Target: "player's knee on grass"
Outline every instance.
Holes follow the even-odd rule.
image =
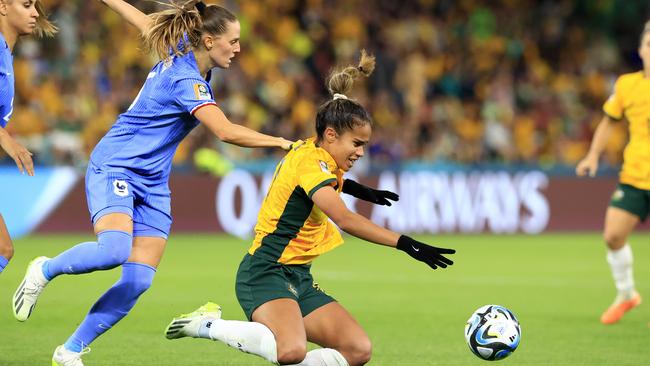
[[[98,246],[103,249],[105,256],[104,260],[105,262],[103,266],[107,269],[113,268],[126,262],[130,256],[132,245],[132,235],[126,232],[115,230],[107,230],[98,234]]]
[[[339,351],[346,359],[351,366],[363,365],[369,362],[371,358],[372,354],[372,345],[370,340],[367,336],[362,338],[357,338],[350,340],[346,342],[346,346]]]
[[[277,361],[282,365],[286,365],[297,364],[303,361],[306,355],[307,351],[307,347],[305,342],[297,342],[293,343],[278,343],[277,348]]]

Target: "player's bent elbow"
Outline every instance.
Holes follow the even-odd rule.
[[[354,218],[354,214],[348,211],[340,215],[330,216],[330,218],[343,232],[349,233],[353,228],[358,226],[358,224]]]
[[[344,221],[341,221],[337,222],[336,220],[332,220],[340,229],[341,230],[347,233],[349,233],[349,232],[351,225],[348,223]]]
[[[219,129],[221,130],[214,131],[214,133],[219,140],[223,142],[230,143],[232,142],[232,135],[225,129]]]

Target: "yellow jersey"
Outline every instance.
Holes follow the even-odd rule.
[[[330,185],[340,193],[343,183],[343,174],[330,154],[323,149],[315,145],[313,138],[305,141],[298,141],[277,166],[267,194],[261,207],[255,228],[255,239],[249,250],[249,254],[262,257],[285,264],[309,264],[313,259],[343,243],[342,237],[338,229],[319,208],[315,206],[311,198],[316,191],[326,185]]]
[[[603,110],[611,119],[620,120],[624,117],[629,121],[629,141],[625,148],[623,166],[620,173],[620,182],[631,185],[639,189],[650,190],[650,79],[645,78],[643,71],[621,75],[616,82],[614,92],[604,104]]]

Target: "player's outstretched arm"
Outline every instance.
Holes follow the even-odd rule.
[[[600,155],[604,149],[611,134],[612,128],[615,122],[613,119],[606,115],[603,118],[597,127],[593,137],[589,151],[585,157],[580,161],[576,167],[576,174],[579,176],[589,175],[591,177],[595,176],[598,168]]]
[[[197,119],[206,126],[222,141],[239,146],[246,147],[279,147],[286,151],[290,149],[293,142],[280,137],[276,137],[260,133],[246,127],[230,122],[220,108],[214,105],[207,105],[198,109],[194,114]]]
[[[455,250],[430,246],[404,235],[399,234],[379,226],[362,216],[347,209],[344,203],[336,191],[330,186],[324,186],[316,191],[312,196],[313,202],[331,219],[344,231],[359,238],[378,244],[393,247],[406,252],[412,257],[427,264],[434,270],[438,267],[445,268],[454,262],[443,255],[455,254]]]
[[[399,195],[393,192],[385,190],[378,190],[368,187],[350,179],[346,179],[343,184],[342,192],[363,200],[380,205],[392,206],[390,200],[395,201],[399,201]]]
[[[99,0],[121,16],[128,22],[138,28],[138,29],[143,34],[149,27],[151,22],[151,18],[133,6],[126,2],[122,0]]]
[[[27,150],[26,148],[16,141],[13,138],[4,128],[0,127],[0,146],[15,162],[19,170],[23,173],[26,171],[29,176],[34,176],[34,167],[32,159],[32,153]]]

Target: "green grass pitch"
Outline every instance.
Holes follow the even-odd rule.
[[[629,313],[619,324],[608,326],[599,325],[599,316],[613,298],[615,291],[604,256],[605,250],[598,233],[585,234],[548,234],[536,236],[449,235],[418,237],[427,242],[456,248],[455,265],[449,269],[432,271],[425,265],[397,251],[347,237],[345,245],[318,259],[312,268],[315,277],[325,291],[333,295],[358,319],[373,341],[372,365],[482,365],[486,363],[472,355],[465,344],[463,333],[465,322],[473,310],[484,304],[500,304],[512,309],[522,324],[522,339],[519,349],[509,358],[498,362],[504,365],[643,365],[650,361],[650,307],[645,304]],[[266,365],[262,359],[233,350],[222,344],[205,340],[186,339],[167,341],[162,331],[175,314],[191,311],[208,300],[220,303],[226,319],[244,319],[234,294],[234,278],[237,266],[248,245],[245,241],[226,236],[172,235],[152,288],[146,293],[128,316],[114,328],[92,344],[92,352],[84,357],[86,366],[115,365]],[[119,277],[119,269],[78,276],[61,276],[47,287],[29,321],[21,324],[12,318],[10,301],[29,261],[37,255],[54,255],[79,241],[92,240],[90,236],[30,236],[15,242],[16,255],[0,278],[0,366],[49,365],[54,348],[65,341],[97,298]],[[631,238],[635,256],[636,278],[638,290],[650,301],[650,234],[637,234]]]

